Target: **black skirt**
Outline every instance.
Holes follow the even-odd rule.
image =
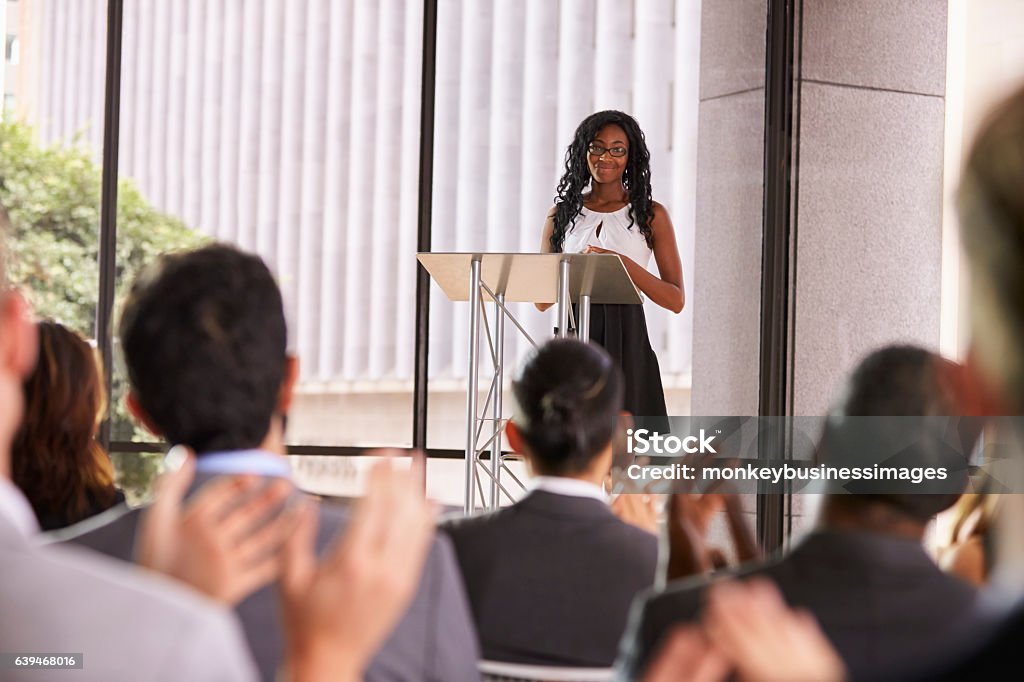
[[[592,304],[590,318],[590,340],[602,346],[621,367],[624,377],[624,404],[623,409],[638,417],[667,417],[667,410],[658,360],[650,344],[643,305]],[[578,309],[574,306],[574,319],[578,320]],[[655,420],[660,424],[663,420]]]

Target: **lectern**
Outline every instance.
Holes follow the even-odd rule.
[[[602,254],[522,253],[428,253],[417,253],[417,258],[451,301],[471,303],[469,319],[465,464],[466,468],[465,512],[475,510],[475,496],[481,468],[491,480],[489,507],[498,508],[501,492],[511,496],[501,483],[501,435],[506,419],[502,414],[504,323],[506,316],[533,346],[538,346],[505,304],[515,302],[557,304],[558,336],[568,336],[571,303],[578,303],[578,333],[580,338],[589,339],[590,304],[642,304],[642,298],[617,255]],[[481,325],[486,333],[493,367],[493,374],[482,412],[478,409],[478,382],[480,374],[480,349]],[[493,304],[493,334],[490,325],[484,324],[487,304]],[[480,456],[490,449],[489,469]]]

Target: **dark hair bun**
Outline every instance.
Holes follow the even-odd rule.
[[[545,471],[556,474],[581,471],[609,443],[614,432],[622,400],[622,386],[621,373],[604,350],[597,346],[570,339],[558,339],[543,345],[525,364],[512,387],[519,410],[515,422],[532,454]]]

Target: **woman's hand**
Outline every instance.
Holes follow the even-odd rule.
[[[589,254],[607,254],[618,255],[634,285],[654,303],[675,313],[681,312],[685,304],[685,296],[683,284],[682,268],[673,228],[667,212],[660,204],[654,202],[651,226],[654,238],[654,247],[653,251],[659,274],[655,275],[630,258],[616,252],[596,246],[588,246],[582,253]]]
[[[600,247],[590,245],[582,252],[585,254],[606,254],[615,255],[625,260],[630,260],[626,256],[614,251]]]

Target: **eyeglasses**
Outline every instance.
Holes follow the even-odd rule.
[[[595,143],[591,143],[588,147],[588,154],[599,157],[607,152],[610,156],[618,158],[626,155],[628,151],[627,148],[619,146],[620,147],[606,148]]]

